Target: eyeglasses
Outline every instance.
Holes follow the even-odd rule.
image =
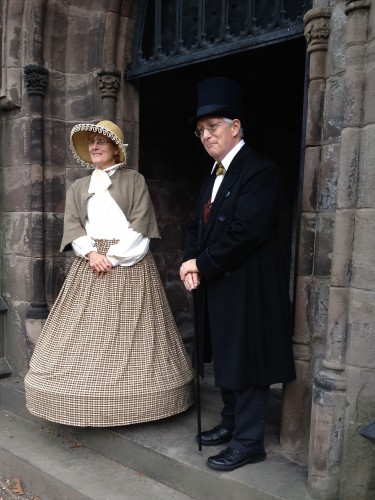
[[[107,141],[103,139],[96,140],[92,139],[88,139],[87,142],[87,143],[89,146],[93,146],[95,143],[98,147],[102,147],[105,144],[109,143],[112,141]]]
[[[219,125],[220,124],[224,122],[226,120],[222,120],[214,123],[212,123],[204,127],[200,127],[195,129],[194,133],[196,137],[200,138],[203,136],[204,132],[204,130],[206,130],[211,134],[215,133]]]

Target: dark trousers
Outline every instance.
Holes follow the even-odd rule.
[[[221,393],[224,405],[223,409],[221,413],[222,418],[222,422],[225,426],[233,431],[231,440],[229,446],[243,452],[248,452],[261,453],[265,451],[264,446],[264,435],[268,412],[269,398],[269,386],[251,386],[245,389],[235,390],[221,388]]]

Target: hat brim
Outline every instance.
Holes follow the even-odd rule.
[[[114,133],[108,128],[97,124],[77,124],[72,129],[70,137],[70,146],[73,156],[76,158],[77,162],[88,168],[94,168],[92,163],[87,141],[89,136],[93,133],[103,134],[103,135],[108,137],[119,147],[119,163],[125,163],[126,159],[126,150],[127,144],[124,144],[120,137]]]
[[[210,104],[208,105],[202,106],[197,109],[197,114],[193,117],[192,117],[187,121],[192,122],[196,122],[203,118],[212,116],[229,118],[230,119],[239,119],[242,123],[243,119],[242,112],[239,110],[221,106],[223,105]]]

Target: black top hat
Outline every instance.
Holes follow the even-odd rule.
[[[228,78],[222,77],[213,77],[200,82],[197,88],[198,95],[197,110],[196,116],[191,120],[197,120],[206,116],[220,116],[232,119],[236,118],[242,120],[242,109],[241,111],[243,90],[239,83]]]

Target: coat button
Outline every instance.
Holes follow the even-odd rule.
[[[224,222],[225,220],[225,216],[219,216],[219,221]]]
[[[228,191],[225,196],[225,197],[229,197],[231,193],[232,192]]]

